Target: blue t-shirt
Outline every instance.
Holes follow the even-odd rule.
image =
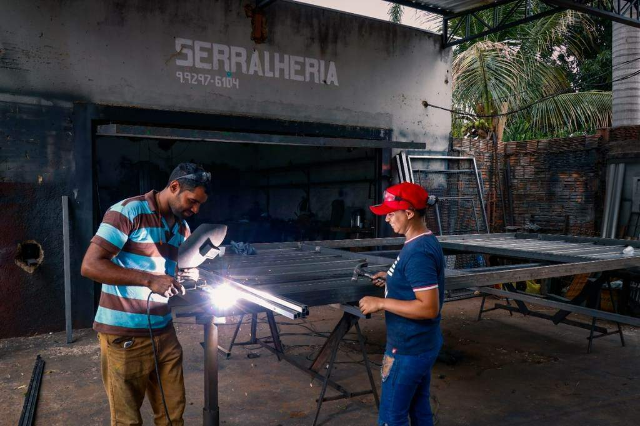
[[[385,293],[385,297],[401,300],[416,300],[415,292],[434,291],[437,287],[439,294],[440,310],[444,302],[445,263],[442,249],[437,239],[430,231],[406,242],[394,263],[388,271]],[[425,320],[416,320],[403,317],[387,311],[385,315],[387,334],[387,351],[403,355],[416,355],[432,350],[441,343],[442,338],[439,325],[441,317],[439,312],[437,318]]]

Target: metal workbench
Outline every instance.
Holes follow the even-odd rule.
[[[368,262],[370,271],[386,270],[391,265],[404,242],[404,238],[380,238],[376,239],[255,244],[258,254],[253,256],[227,255],[205,263],[200,269],[213,276],[223,276],[236,282],[296,301],[309,307],[341,303],[345,313],[310,369],[297,364],[313,377],[323,380],[322,394],[318,401],[317,418],[322,402],[336,397],[324,398],[324,392],[329,385],[340,393],[338,398],[355,396],[373,392],[377,399],[375,387],[371,379],[372,391],[351,393],[330,380],[331,368],[322,376],[320,368],[334,358],[340,341],[352,327],[356,326],[360,339],[357,311],[349,307],[365,296],[383,296],[383,290],[372,285],[369,279],[352,280],[354,268],[362,262]],[[640,268],[640,242],[530,234],[481,234],[438,237],[446,254],[476,253],[493,255],[518,260],[521,264],[458,270],[446,269],[446,290],[474,287],[478,288],[498,284],[546,278]],[[205,425],[218,425],[217,378],[218,336],[216,319],[235,315],[251,314],[254,319],[261,310],[245,303],[222,312],[210,306],[199,292],[190,292],[186,302],[198,308],[190,311],[205,328]],[[294,363],[282,350],[273,313],[266,309],[274,350],[278,357]],[[640,326],[639,319],[612,313],[603,313],[609,321]],[[633,255],[624,255],[622,251],[628,244],[638,249]],[[255,326],[252,326],[251,342],[256,343]],[[365,359],[364,343],[360,341]],[[367,365],[370,379],[372,373]]]

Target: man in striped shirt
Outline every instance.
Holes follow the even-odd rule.
[[[158,358],[158,372],[164,390],[168,414],[173,426],[184,425],[182,417],[185,406],[185,394],[182,364],[182,348],[177,339],[168,304],[168,298],[185,290],[179,281],[187,277],[195,278],[197,270],[178,272],[178,248],[191,233],[185,219],[197,213],[201,205],[207,200],[211,175],[193,163],[183,163],[174,169],[165,188],[161,192],[154,191],[116,203],[107,212],[84,257],[81,272],[83,276],[102,283],[102,291],[93,329],[98,332],[101,348],[101,363],[102,377],[109,400],[112,425],[142,425],[140,409],[146,392],[153,409],[156,425],[167,425],[164,405],[155,370],[153,347],[147,326],[150,319]],[[150,318],[147,317],[147,303],[149,297]]]

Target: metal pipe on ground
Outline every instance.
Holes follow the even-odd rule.
[[[40,386],[42,379],[45,361],[42,359],[40,355],[38,355],[34,367],[28,390],[25,399],[21,415],[18,426],[29,426],[33,425],[35,416]]]

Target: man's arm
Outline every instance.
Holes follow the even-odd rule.
[[[84,257],[81,268],[81,275],[92,280],[113,285],[125,285],[142,286],[150,288],[152,292],[168,297],[182,292],[184,295],[184,288],[174,278],[168,275],[156,275],[146,272],[122,267],[115,264],[110,260],[114,257],[112,253],[97,244],[91,243]]]
[[[433,319],[437,317],[439,313],[439,290],[436,288],[429,290],[415,293],[416,299],[408,301],[388,298],[381,298],[368,296],[361,299],[359,303],[360,308],[363,314],[369,314],[383,310],[388,311],[403,317],[410,319],[418,320]]]

